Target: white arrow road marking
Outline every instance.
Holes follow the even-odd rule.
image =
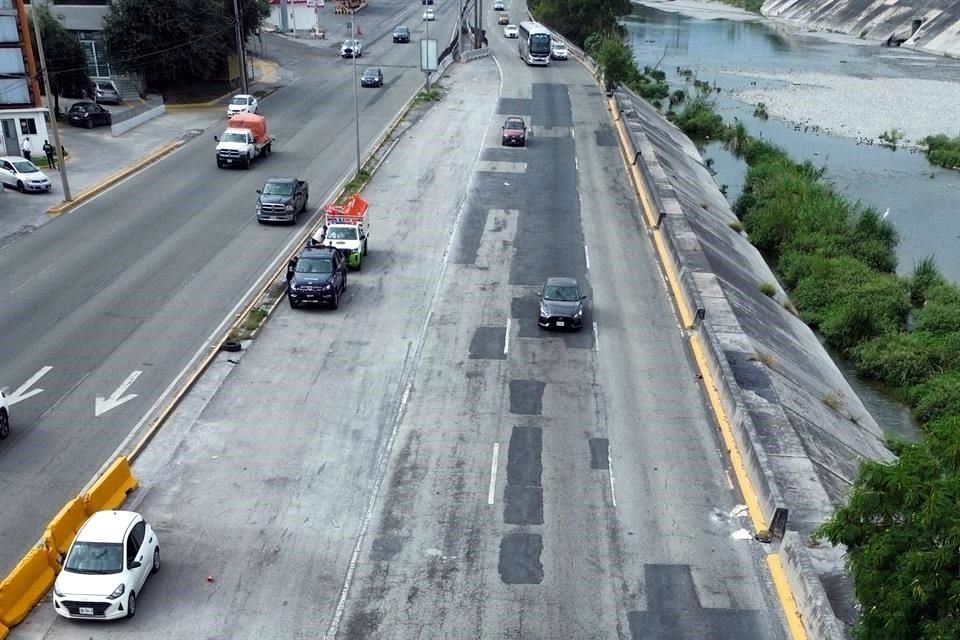
[[[8,399],[8,404],[11,406],[43,392],[43,389],[30,389],[36,383],[54,367],[50,366],[44,366],[11,394]]]
[[[137,394],[130,394],[122,396],[141,374],[143,371],[133,371],[108,398],[96,397],[95,402],[95,418],[137,397]]]

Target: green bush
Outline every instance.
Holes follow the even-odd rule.
[[[908,282],[911,302],[913,305],[918,307],[924,304],[928,290],[933,287],[945,284],[946,280],[942,276],[937,269],[936,265],[935,258],[931,256],[927,256],[914,264],[913,270]]]
[[[928,335],[923,333],[890,332],[863,343],[854,348],[851,354],[856,365],[862,371],[868,372],[871,377],[894,387],[909,387],[925,382],[942,370],[941,359],[935,351]]]
[[[960,168],[960,135],[954,138],[941,134],[924,138],[922,142],[927,146],[926,152],[929,163],[953,169]]]
[[[687,100],[682,111],[673,119],[674,123],[689,136],[694,139],[704,140],[709,139],[722,139],[726,131],[722,117],[713,110],[715,105],[705,93],[701,93],[694,98]]]
[[[935,420],[949,416],[960,416],[960,372],[950,372],[933,378],[909,389],[909,398],[913,407],[913,412],[916,418],[923,423],[928,423]],[[960,447],[960,438],[954,443],[954,447]]]

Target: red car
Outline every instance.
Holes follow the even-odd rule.
[[[526,134],[527,128],[523,119],[518,117],[508,117],[505,122],[502,128],[502,146],[526,146]]]

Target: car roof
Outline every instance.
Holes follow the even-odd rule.
[[[578,285],[576,280],[572,278],[564,277],[552,277],[547,279],[546,286],[574,286],[578,288]]]
[[[266,180],[266,183],[291,183],[296,181],[296,178],[287,176],[288,177],[271,177]]]
[[[84,107],[91,106],[95,106],[96,104],[95,102],[89,101],[79,101],[70,106],[72,107],[71,108],[79,106]]]
[[[380,72],[380,68],[376,67],[368,67],[364,70],[363,74],[371,73]]]
[[[140,514],[132,511],[99,511],[92,515],[81,528],[76,537],[76,541],[93,542],[120,543],[133,523],[141,519]]]
[[[0,159],[6,161],[13,163],[14,162],[19,162],[26,161],[25,157],[19,156],[2,156]]]
[[[404,31],[409,31],[409,27],[408,27],[404,25],[400,25],[395,28],[395,31],[406,30]]]
[[[335,249],[330,247],[316,247],[308,246],[301,252],[301,256],[308,257],[318,257],[331,256],[335,253]]]

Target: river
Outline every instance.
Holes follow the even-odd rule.
[[[933,255],[942,274],[960,283],[960,172],[932,167],[911,144],[892,150],[877,143],[878,134],[896,128],[904,132],[906,140],[915,141],[934,133],[960,134],[960,62],[834,34],[814,34],[735,11],[687,2],[694,15],[661,9],[681,4],[651,2],[635,6],[633,14],[622,20],[640,68],[659,64],[673,88],[685,86],[677,69],[692,69],[696,77],[720,88],[715,95],[716,109],[728,123],[740,118],[751,135],[766,138],[787,150],[793,158],[827,167],[827,178],[847,197],[886,213],[901,237],[898,249],[899,273],[909,274],[916,260]],[[838,365],[875,419],[889,435],[911,440],[920,434],[906,407],[890,399],[886,391],[857,378],[851,367],[838,359]],[[741,191],[746,167],[719,144],[707,144],[702,155],[712,160],[718,184],[727,185],[727,196],[732,203]],[[759,100],[767,105],[769,120],[753,117],[754,106]]]

